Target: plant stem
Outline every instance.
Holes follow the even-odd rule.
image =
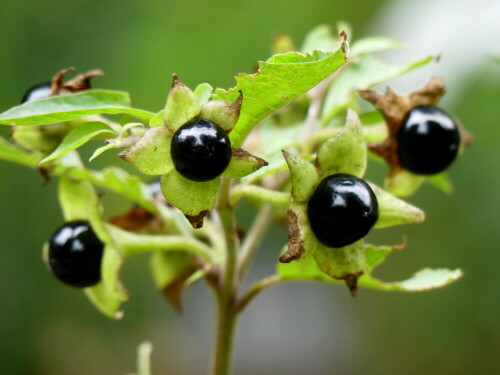
[[[228,375],[230,372],[234,334],[237,318],[237,314],[234,308],[235,294],[235,279],[237,259],[237,235],[235,226],[234,211],[231,206],[229,201],[230,191],[230,180],[223,178],[221,184],[221,191],[218,209],[226,243],[226,258],[221,283],[216,291],[217,297],[217,321],[215,351],[214,357],[212,375]]]
[[[268,204],[264,204],[260,209],[242,245],[240,253],[238,268],[238,274],[241,281],[243,279],[253,257],[258,248],[261,243],[264,236],[268,229],[273,217],[274,210],[272,206]]]

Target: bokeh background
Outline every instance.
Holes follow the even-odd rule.
[[[107,75],[95,80],[95,86],[129,91],[136,107],[157,111],[163,106],[173,71],[192,87],[203,81],[224,89],[234,85],[234,74],[251,71],[256,60],[268,58],[270,41],[275,33],[287,33],[300,43],[309,29],[320,24],[335,25],[340,19],[351,23],[356,38],[368,35],[391,36],[406,43],[402,49],[382,57],[394,62],[441,53],[441,61],[391,84],[400,92],[422,86],[432,74],[445,77],[449,90],[441,105],[459,117],[476,136],[476,142],[448,171],[456,189],[450,196],[427,185],[409,200],[425,210],[429,218],[424,224],[377,231],[369,239],[377,244],[398,244],[405,233],[410,241],[406,249],[391,256],[376,274],[386,280],[399,280],[424,267],[463,268],[466,277],[447,288],[423,293],[410,294],[360,290],[358,301],[353,301],[344,287],[313,283],[281,285],[260,295],[241,318],[236,343],[234,368],[237,375],[315,374],[500,374],[498,355],[500,348],[500,196],[499,192],[500,90],[500,3],[496,0],[455,1],[451,0],[394,1],[384,0],[359,1],[295,0],[254,1],[53,0],[2,0],[0,4],[0,112],[16,104],[27,87],[47,80],[61,67],[76,66],[79,71],[101,67]],[[123,279],[133,298],[125,304],[125,317],[120,321],[109,320],[94,310],[82,293],[56,283],[41,261],[41,245],[62,221],[56,198],[55,180],[46,187],[35,172],[0,160],[0,374],[66,375],[125,374],[135,371],[136,344],[147,339],[154,343],[153,374],[206,374],[212,346],[214,316],[211,295],[202,284],[185,293],[185,313],[178,314],[156,293],[149,273],[147,256],[140,256],[124,265]],[[273,228],[253,266],[251,278],[270,274],[286,234],[280,228]],[[109,197],[109,215],[127,209],[128,204]],[[380,184],[386,167],[371,165],[369,177]],[[249,211],[242,210],[242,220],[247,223]]]

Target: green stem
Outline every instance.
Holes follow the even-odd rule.
[[[234,308],[235,294],[235,279],[237,259],[237,236],[235,224],[234,211],[230,204],[229,198],[230,194],[230,179],[223,178],[221,184],[220,198],[218,209],[226,243],[226,258],[222,278],[222,284],[216,289],[217,297],[217,322],[215,350],[212,373],[214,375],[228,375],[230,371],[235,328],[237,319],[237,314]]]

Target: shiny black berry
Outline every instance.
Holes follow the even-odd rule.
[[[398,144],[398,154],[400,165],[411,172],[418,174],[429,175],[440,172],[447,168],[453,161],[458,153],[460,142],[460,134],[456,123],[452,120],[448,114],[436,107],[428,105],[420,105],[413,108],[406,117],[396,136]]]
[[[319,184],[308,201],[307,212],[311,228],[315,236],[323,245],[336,248],[349,245],[364,237],[374,225],[378,218],[378,201],[370,186],[363,180],[352,175],[339,173],[324,178]]]
[[[174,133],[171,145],[171,156],[176,170],[184,177],[190,180],[199,182],[211,180],[219,176],[227,167],[230,161],[231,155],[231,146],[229,138],[223,129],[215,123],[205,119],[197,119],[183,125]]]
[[[77,220],[66,223],[56,230],[51,239],[49,245],[48,260],[49,266],[54,275],[62,282],[68,285],[76,287],[88,287],[97,284],[101,278],[101,262],[104,246],[92,229],[88,221]]]
[[[31,87],[24,94],[21,100],[21,103],[23,103],[39,99],[47,98],[50,97],[51,93],[51,83],[49,82],[44,82]]]

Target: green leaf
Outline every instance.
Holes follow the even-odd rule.
[[[333,137],[322,145],[318,152],[316,163],[320,170],[320,179],[333,174],[340,173],[347,173],[361,178],[366,168],[366,144],[364,139],[363,130],[356,112],[349,109],[347,116],[346,125]]]
[[[0,137],[0,159],[6,160],[8,161],[17,163],[31,168],[35,168],[37,164],[39,158],[37,154],[33,153],[29,153],[20,149],[14,145],[10,143],[2,137]]]
[[[256,156],[249,153],[242,149],[237,148],[233,148],[230,162],[227,168],[223,174],[224,177],[233,178],[240,178],[249,175],[263,167],[269,165],[266,161]]]
[[[168,252],[157,252],[151,255],[151,268],[155,285],[172,304],[176,309],[181,310],[182,304],[181,297],[188,280],[198,269],[190,255],[184,251],[172,251]]]
[[[369,183],[370,186],[375,194],[376,195],[379,207],[379,217],[375,225],[375,228],[383,228],[397,225],[419,223],[425,220],[425,215],[423,211],[418,208],[407,203],[386,192],[376,185]]]
[[[284,209],[288,208],[290,200],[290,194],[282,192],[268,189],[261,187],[253,185],[238,185],[231,189],[230,203],[234,206],[244,197],[263,203],[268,203],[278,208]]]
[[[119,148],[123,148],[124,147],[116,143],[109,143],[105,145],[96,149],[89,159],[89,162],[91,162],[103,153],[108,150],[113,149]]]
[[[399,170],[394,173],[387,176],[385,182],[384,187],[386,191],[396,196],[401,197],[407,197],[413,194],[422,184],[425,180],[424,176],[412,174],[412,173],[405,170]]]
[[[149,175],[161,175],[166,173],[173,168],[173,163],[170,154],[170,149],[172,133],[170,129],[165,126],[154,126],[146,131],[135,145],[123,151],[119,155],[122,159],[132,164],[142,172]]]
[[[220,183],[220,177],[206,182],[197,182],[189,180],[180,175],[175,169],[171,169],[162,177],[161,186],[163,194],[168,201],[182,211],[194,228],[200,228],[203,224],[203,218],[214,208],[218,198],[218,194]]]
[[[173,75],[173,83],[169,93],[164,111],[164,122],[167,127],[174,131],[187,122],[191,120],[200,114],[200,105],[198,101],[198,97],[194,94],[192,90],[186,86],[178,79],[176,75]]]
[[[81,146],[93,138],[99,135],[106,134],[112,136],[116,134],[113,131],[107,124],[99,122],[90,122],[73,129],[69,132],[58,147],[48,156],[41,161],[40,164],[56,159],[73,150]]]
[[[425,65],[432,61],[434,57],[429,57],[402,65],[390,65],[379,61],[370,55],[362,55],[351,60],[348,65],[340,74],[331,85],[325,99],[322,115],[322,121],[325,123],[329,121],[350,103],[358,95],[357,91],[365,89],[381,83],[409,72]]]
[[[72,168],[69,172],[71,177],[86,180],[97,186],[107,189],[123,196],[140,205],[154,214],[157,210],[155,206],[151,201],[151,194],[147,186],[136,176],[132,176],[122,169],[115,167],[110,167],[105,169],[101,172],[93,171],[81,168]]]
[[[232,145],[239,148],[255,125],[277,110],[306,92],[333,73],[345,63],[345,54],[340,48],[335,51],[314,51],[308,54],[290,53],[274,56],[265,62],[259,62],[259,72],[255,74],[241,74],[236,77],[237,85],[227,92],[220,89],[216,90],[213,98],[230,102],[235,101],[241,91],[244,97],[243,104],[237,125],[230,134]]]
[[[201,83],[195,88],[194,93],[198,100],[200,106],[202,106],[206,103],[207,103],[210,98],[212,94],[213,88],[210,84],[206,83]]]
[[[69,95],[57,96],[24,103],[24,104],[14,107],[0,114],[0,124],[13,125],[42,125],[51,124],[68,121],[85,116],[100,114],[127,114],[135,117],[143,121],[148,122],[154,114],[138,109],[130,108],[130,98],[128,93],[115,91],[90,90]]]
[[[283,150],[283,154],[291,174],[292,187],[291,194],[294,200],[298,202],[303,202],[307,201],[319,182],[318,174],[315,167],[309,161],[298,155],[294,155]]]
[[[351,54],[350,53],[351,58],[357,56],[364,54],[382,51],[401,47],[402,43],[396,40],[390,38],[384,37],[374,36],[376,37],[368,37],[360,39],[354,42],[351,46],[350,50]]]
[[[372,245],[365,245],[365,274],[358,279],[358,286],[381,290],[394,291],[406,291],[410,292],[427,290],[445,286],[458,279],[463,275],[459,269],[455,270],[441,269],[424,269],[418,272],[412,277],[406,280],[398,282],[383,282],[371,276],[373,269],[380,264],[394,250],[390,247],[384,246],[376,247]],[[277,272],[281,279],[285,281],[300,280],[310,280],[334,283],[339,283],[340,281],[330,277],[321,271],[313,258],[305,258],[289,263],[278,263],[277,268]]]
[[[457,280],[464,275],[460,269],[451,270],[447,269],[433,269],[425,268],[416,273],[408,279],[397,282],[383,282],[367,276],[362,276],[359,281],[359,285],[375,289],[399,291],[407,291],[411,292],[422,291],[443,287]]]

